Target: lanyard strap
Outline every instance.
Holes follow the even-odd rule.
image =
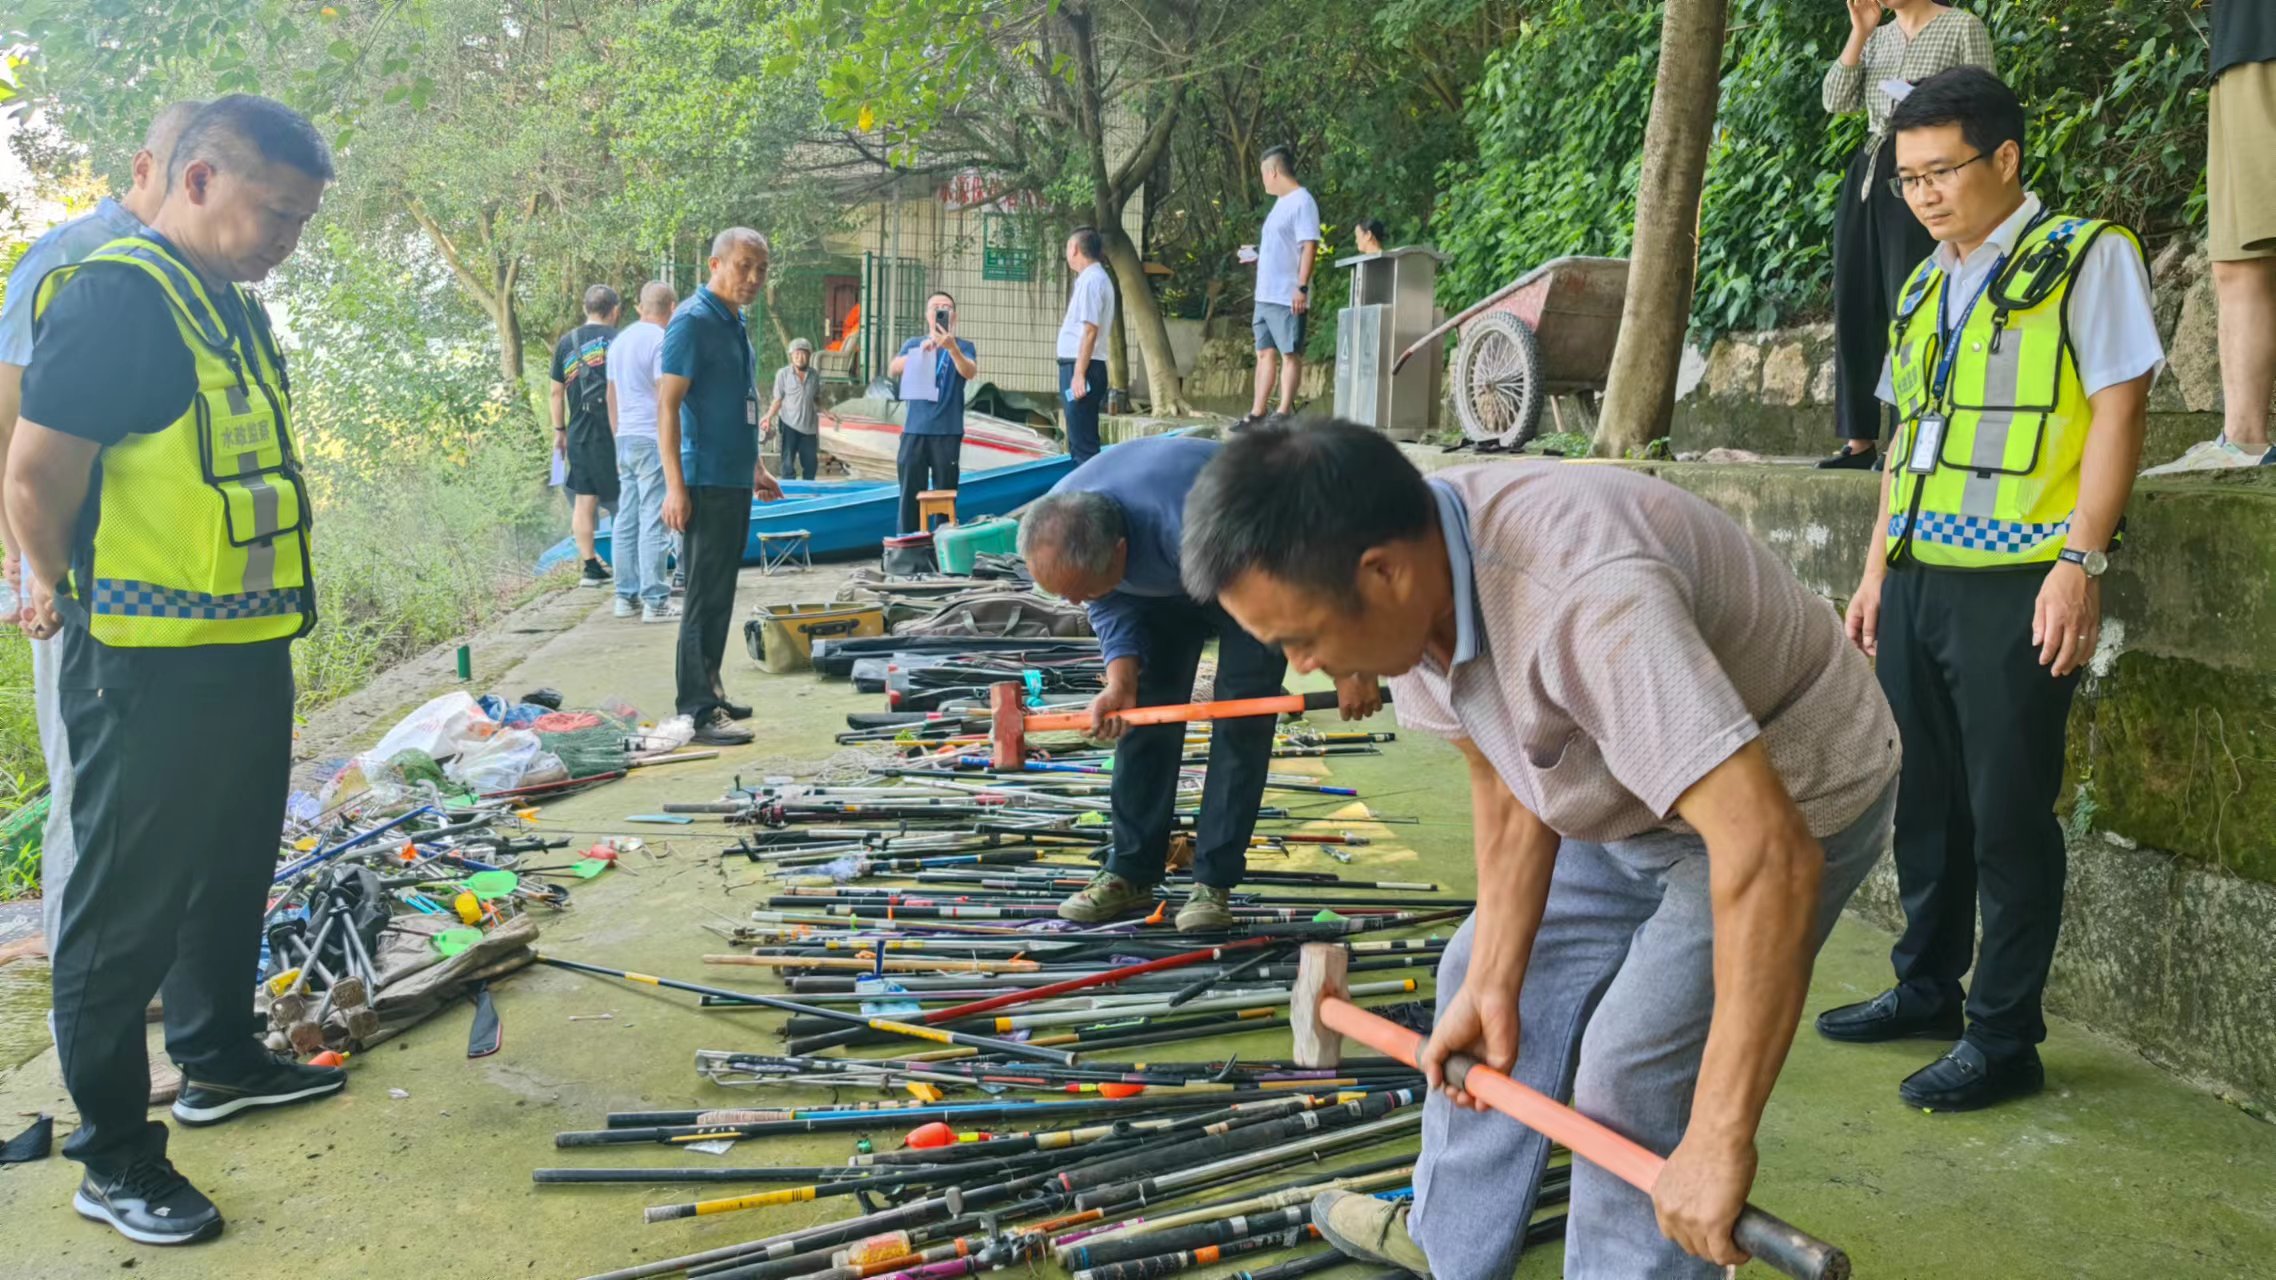
[[[1947,287],[1939,291],[1938,337],[1940,350],[1931,385],[1931,399],[1936,406],[1943,407],[1947,401],[1947,391],[1959,349],[1959,328],[1955,328],[1949,316],[1948,305],[1951,289]],[[1997,281],[2006,268],[2009,255],[2002,253],[1989,272],[1982,280],[1960,316],[1960,327],[1964,326],[1993,283]]]

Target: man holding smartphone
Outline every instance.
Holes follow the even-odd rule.
[[[965,386],[979,374],[974,344],[955,335],[956,305],[953,295],[938,290],[927,299],[928,331],[924,337],[908,339],[890,365],[889,374],[899,382],[906,411],[898,464],[901,491],[898,524],[901,533],[918,532],[917,495],[930,489],[953,489],[958,485],[960,452],[964,433]]]

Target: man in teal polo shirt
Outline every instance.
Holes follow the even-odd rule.
[[[741,313],[762,291],[769,263],[769,243],[756,231],[738,227],[720,232],[711,246],[709,281],[678,307],[665,333],[657,385],[659,447],[666,484],[664,523],[683,535],[681,562],[687,581],[676,659],[677,710],[694,722],[694,741],[708,745],[747,745],[754,735],[737,722],[751,717],[751,707],[728,700],[720,679],[731,622],[738,574],[749,533],[751,497],[780,500],[782,489],[759,457],[755,352]]]

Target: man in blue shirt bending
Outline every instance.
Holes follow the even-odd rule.
[[[906,414],[898,461],[901,490],[898,527],[901,533],[918,532],[917,495],[927,490],[958,487],[960,451],[963,441],[966,385],[978,375],[975,346],[969,341],[955,336],[956,304],[952,295],[940,290],[929,297],[926,306],[928,332],[924,337],[908,339],[888,368],[901,387]]]
[[[753,741],[751,731],[736,722],[751,717],[751,707],[728,700],[720,675],[733,613],[738,575],[749,533],[752,497],[780,500],[782,490],[759,456],[755,352],[741,313],[763,290],[770,252],[764,236],[740,226],[720,232],[711,247],[709,281],[678,307],[665,332],[657,382],[659,452],[665,479],[664,522],[683,536],[681,563],[687,579],[676,660],[677,711],[693,721],[695,743],[738,746]]]
[[[1117,744],[1111,791],[1113,843],[1103,870],[1058,908],[1061,917],[1090,923],[1152,908],[1166,864],[1185,740],[1185,725],[1126,726],[1116,715],[1133,707],[1188,703],[1204,645],[1213,637],[1218,644],[1214,697],[1225,700],[1278,694],[1287,664],[1279,651],[1252,638],[1216,604],[1188,598],[1179,577],[1179,552],[1187,493],[1218,444],[1184,437],[1153,437],[1115,445],[1074,470],[1023,517],[1019,546],[1038,585],[1087,609],[1107,667],[1106,688],[1090,703],[1090,736]],[[1230,891],[1240,880],[1270,764],[1276,719],[1265,715],[1215,723],[1196,839],[1193,885],[1174,922],[1181,933],[1231,929]],[[1372,682],[1354,679],[1338,687],[1347,719],[1372,713],[1380,703]]]

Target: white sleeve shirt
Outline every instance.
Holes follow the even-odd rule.
[[[2081,264],[2067,301],[2072,349],[2083,388],[2088,397],[2110,387],[2161,371],[2167,362],[2153,312],[2151,283],[2145,262],[2131,239],[2107,232],[2098,238]],[[1947,288],[1958,289],[1963,296],[1972,295],[1977,281],[1966,274],[1951,275],[1955,261],[1946,247],[1938,246],[1937,258],[1948,274]],[[1893,371],[1886,359],[1876,395],[1883,401],[1894,405]],[[2035,196],[2009,222],[2027,221],[2039,206]],[[1997,258],[1992,241],[1977,252],[1988,263]]]
[[[1299,258],[1302,244],[1319,242],[1321,235],[1319,215],[1315,200],[1308,189],[1300,187],[1278,198],[1265,222],[1258,246],[1259,254],[1255,295],[1257,303],[1292,306],[1299,281]]]
[[[1073,361],[1080,355],[1084,324],[1097,325],[1098,333],[1092,349],[1092,360],[1105,360],[1116,304],[1116,295],[1110,274],[1101,263],[1092,263],[1078,274],[1073,284],[1067,309],[1056,343],[1056,359]]]

